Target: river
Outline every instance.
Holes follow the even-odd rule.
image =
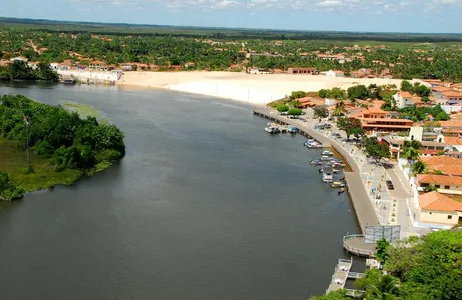
[[[345,257],[342,247],[342,235],[359,231],[346,193],[341,195],[321,182],[317,168],[310,165],[309,160],[319,157],[320,150],[302,148],[303,136],[269,135],[263,129],[267,121],[252,115],[252,107],[245,104],[207,97],[160,90],[127,89],[114,86],[0,85],[0,94],[17,93],[50,104],[72,101],[88,104],[99,110],[125,133],[127,150],[125,158],[104,172],[82,180],[72,187],[57,187],[50,191],[29,194],[22,200],[0,206],[0,287],[2,299],[112,299],[233,300],[282,299],[301,300],[325,292],[338,258]]]

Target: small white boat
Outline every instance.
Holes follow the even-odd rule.
[[[265,131],[269,133],[279,133],[280,131],[277,127],[267,126],[269,127],[265,127]]]
[[[321,161],[317,160],[314,160],[310,161],[310,164],[316,165],[320,165],[323,163]]]
[[[333,171],[332,167],[327,167],[327,166],[322,168],[322,180],[325,182],[332,182],[333,180]]]
[[[345,187],[345,184],[340,182],[333,182],[331,185],[332,188],[341,188]]]
[[[325,156],[333,156],[333,153],[330,151],[326,150],[322,152],[322,155]]]
[[[338,173],[342,170],[338,169],[335,169],[334,167],[333,172],[334,173]]]
[[[320,160],[323,161],[329,161],[330,159],[330,157],[328,156],[322,155],[324,156],[321,156]]]

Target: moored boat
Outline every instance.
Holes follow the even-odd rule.
[[[333,156],[333,153],[330,151],[326,150],[322,152],[322,155],[325,156]]]
[[[345,184],[340,182],[333,182],[331,185],[332,188],[341,188],[345,186]]]
[[[314,160],[310,161],[310,164],[316,165],[320,165],[323,163],[321,161],[317,160]]]
[[[279,128],[272,126],[267,126],[269,127],[265,127],[265,131],[269,133],[278,133],[280,132]]]
[[[346,189],[345,188],[341,188],[338,190],[338,194],[340,194],[344,192],[345,192]]]
[[[329,183],[333,181],[333,171],[332,167],[328,167],[326,166],[322,168],[322,180],[325,182],[329,182]]]

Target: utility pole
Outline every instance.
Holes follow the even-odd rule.
[[[26,125],[26,169],[28,173],[30,170],[30,164],[29,147],[29,124],[28,117],[26,116],[24,116],[24,120]]]

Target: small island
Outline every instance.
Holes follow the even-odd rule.
[[[51,106],[37,102],[20,95],[2,95],[0,99],[0,200],[9,201],[22,197],[25,192],[48,188],[58,185],[70,185],[76,182],[79,178],[92,175],[109,167],[111,163],[122,158],[125,154],[124,134],[115,126],[105,121],[98,120],[95,116],[85,114],[79,115],[79,111],[70,111],[58,106]]]

